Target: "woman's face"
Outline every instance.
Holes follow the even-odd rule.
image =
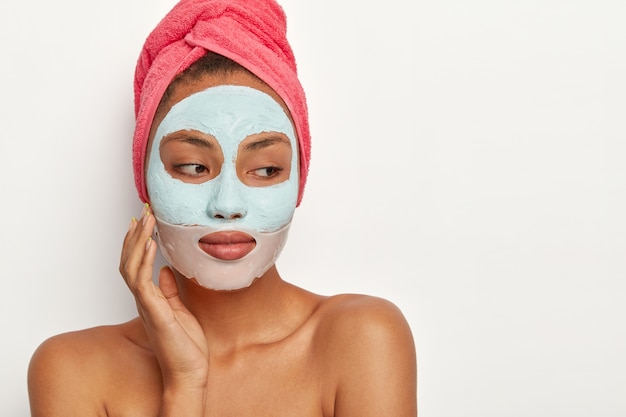
[[[147,186],[152,208],[157,219],[157,227],[165,257],[185,276],[197,279],[202,285],[217,289],[233,289],[248,285],[273,264],[285,241],[287,230],[295,209],[298,193],[298,148],[292,123],[280,98],[267,86],[246,73],[236,72],[231,75],[207,76],[193,83],[179,85],[166,103],[161,115],[155,119],[147,163]],[[211,282],[223,269],[236,271],[229,275],[255,275],[245,279],[233,276],[217,283]]]

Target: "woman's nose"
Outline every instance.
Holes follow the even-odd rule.
[[[228,220],[238,219],[243,217],[243,214],[237,212],[231,213],[230,211],[226,210],[219,210],[221,211],[216,211],[213,215],[214,218],[219,219],[230,219]]]
[[[247,211],[245,203],[240,194],[240,190],[236,183],[237,179],[230,179],[223,175],[216,183],[217,189],[214,197],[209,201],[208,212],[209,217],[221,220],[235,220],[245,217]]]

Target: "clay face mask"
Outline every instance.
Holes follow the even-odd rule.
[[[172,107],[157,129],[148,160],[147,185],[151,206],[157,221],[157,236],[163,256],[181,273],[189,278],[195,278],[201,286],[218,290],[233,290],[249,286],[254,279],[264,274],[275,262],[286,240],[289,226],[295,209],[298,193],[298,148],[291,122],[280,105],[269,95],[249,87],[224,85],[210,88],[187,97]],[[219,144],[224,159],[217,177],[198,184],[171,177],[161,159],[160,151],[162,139],[173,133],[183,131],[197,131],[214,137]],[[243,184],[237,174],[237,154],[240,143],[251,135],[263,132],[276,132],[287,137],[291,147],[291,167],[288,180],[267,186],[251,186]],[[242,257],[237,257],[236,252],[247,245],[254,245],[253,249]],[[229,252],[234,252],[236,259],[224,259]]]

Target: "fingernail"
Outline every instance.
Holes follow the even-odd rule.
[[[144,217],[145,215],[148,211],[149,207],[148,203],[145,203],[143,208],[141,216]]]
[[[143,215],[142,220],[142,224],[145,225],[150,215],[150,213],[146,208],[146,210]]]
[[[128,230],[130,231],[132,229],[136,222],[137,221],[135,217],[133,216],[129,225],[129,226]]]
[[[148,250],[151,246],[152,242],[152,238],[150,237],[149,237],[146,243],[146,250]]]

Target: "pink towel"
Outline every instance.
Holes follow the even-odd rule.
[[[136,188],[142,201],[148,201],[144,175],[145,154],[150,128],[161,97],[172,79],[205,54],[207,50],[220,54],[242,65],[265,82],[284,100],[294,121],[300,149],[300,183],[298,201],[300,205],[307,176],[310,156],[310,138],[306,100],[304,92],[298,79],[295,58],[286,37],[286,19],[283,9],[274,0],[180,0],[147,37],[137,63],[134,86],[136,123],[133,144],[133,162]]]

